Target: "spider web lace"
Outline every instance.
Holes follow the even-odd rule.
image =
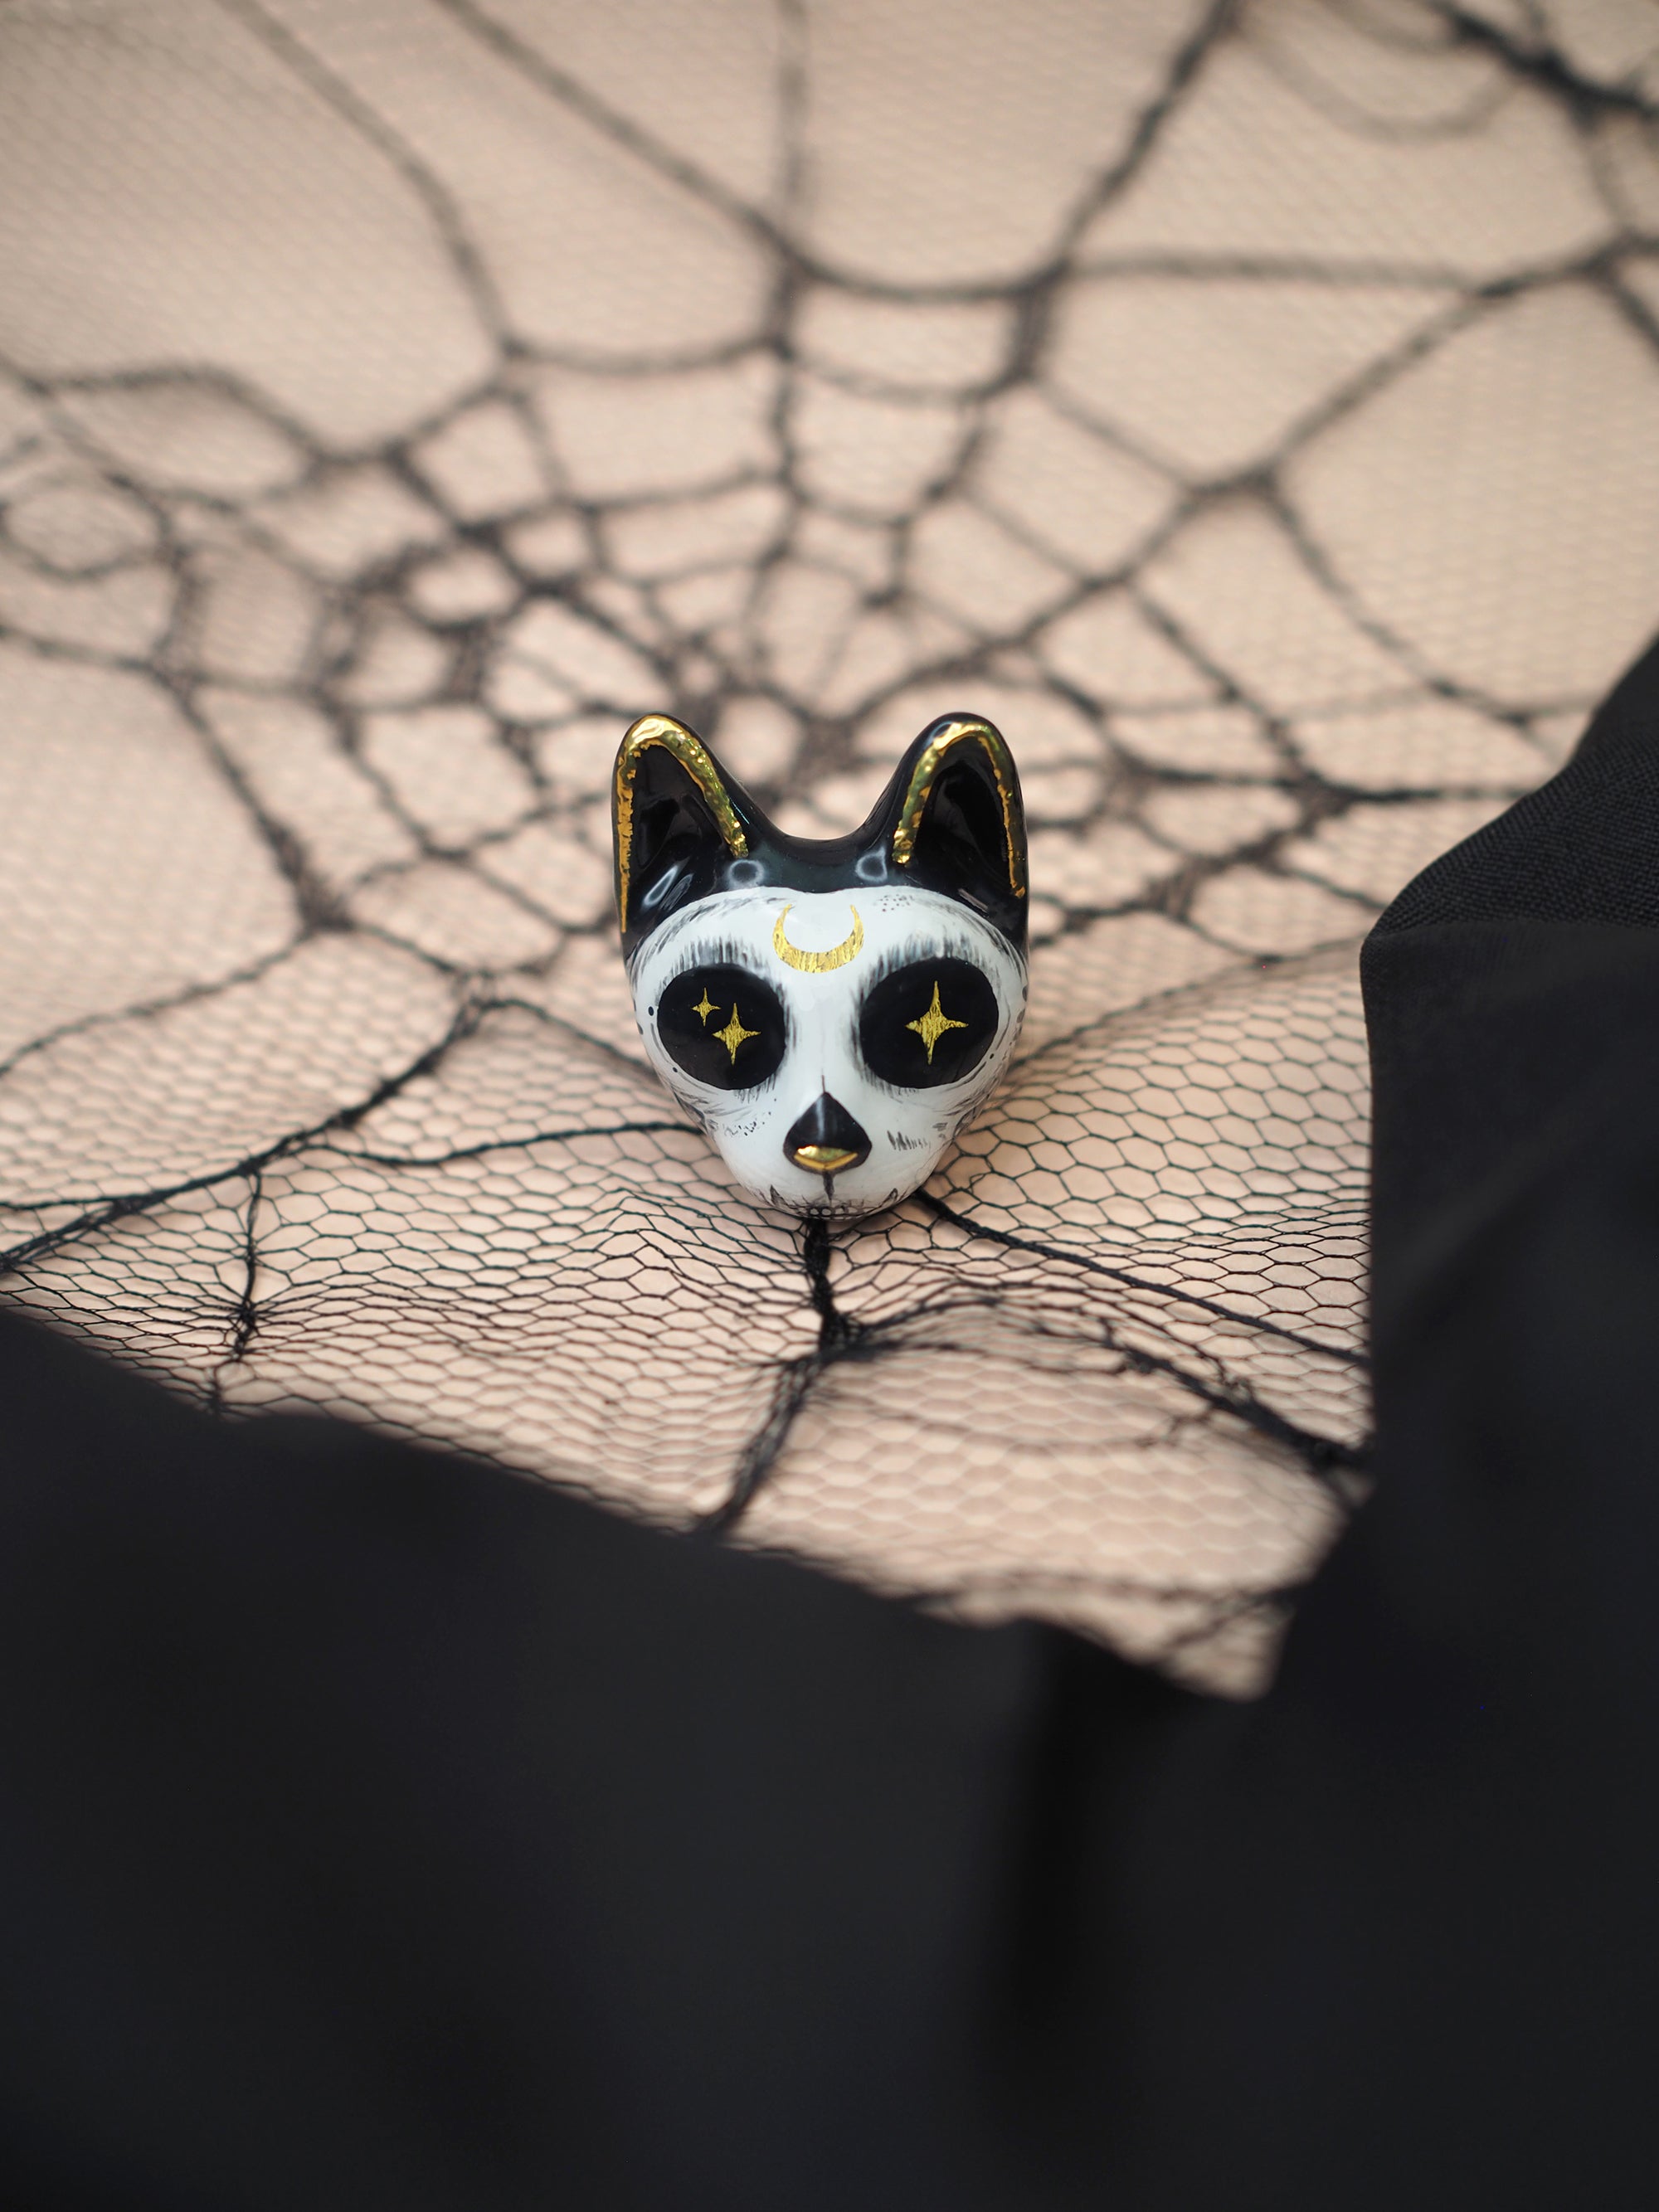
[[[0,13],[0,1225],[5,1296],[232,1414],[312,1403],[455,1443],[726,1541],[780,1547],[977,1619],[1034,1610],[1233,1693],[1260,1684],[1285,1607],[1360,1492],[1366,1078],[1352,950],[1395,888],[1555,766],[1659,604],[1659,14],[1648,0],[1368,0],[876,8],[868,0],[568,7],[547,0],[42,0]],[[932,1184],[900,1210],[832,1237],[753,1207],[650,1077],[635,1037],[609,908],[606,772],[622,726],[658,707],[700,729],[796,831],[850,827],[919,726],[958,706],[994,716],[1020,760],[1032,821],[1033,1012],[1013,1074]]]

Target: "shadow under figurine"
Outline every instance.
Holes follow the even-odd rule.
[[[863,826],[844,837],[811,841],[783,834],[690,728],[653,714],[632,725],[619,749],[612,787],[617,907],[636,1016],[649,1058],[671,1092],[704,1127],[737,1178],[758,1198],[802,1214],[844,1218],[881,1210],[917,1189],[995,1084],[1014,1048],[1026,1001],[1026,837],[1018,775],[1004,739],[988,721],[958,714],[938,719],[914,741]]]

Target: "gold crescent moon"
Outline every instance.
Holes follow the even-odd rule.
[[[840,944],[825,951],[808,951],[796,947],[787,939],[785,925],[793,905],[786,906],[775,925],[772,939],[774,951],[787,965],[798,970],[812,973],[826,973],[840,968],[855,958],[864,945],[864,927],[855,907],[849,905],[854,924],[851,932]]]

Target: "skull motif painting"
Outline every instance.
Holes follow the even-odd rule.
[[[938,719],[913,742],[864,825],[845,836],[814,841],[782,833],[689,727],[653,714],[632,725],[618,750],[613,789],[617,908],[637,1019],[650,1060],[672,1094],[702,1124],[735,1176],[759,1199],[801,1214],[838,1219],[896,1204],[924,1182],[1008,1064],[1026,1000],[1026,841],[1018,775],[1004,739],[988,721],[957,714]]]

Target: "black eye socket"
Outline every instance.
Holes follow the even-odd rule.
[[[860,1016],[860,1041],[865,1060],[874,1074],[888,1083],[908,1088],[936,1087],[960,1080],[979,1063],[994,1041],[999,1027],[998,1001],[989,979],[977,968],[961,959],[945,957],[908,964],[878,983],[866,999]]]
[[[657,1034],[678,1066],[699,1082],[724,1090],[745,1090],[761,1084],[775,1073],[785,1054],[787,1026],[782,1004],[770,986],[748,970],[727,965],[688,970],[668,983],[655,1011]]]

